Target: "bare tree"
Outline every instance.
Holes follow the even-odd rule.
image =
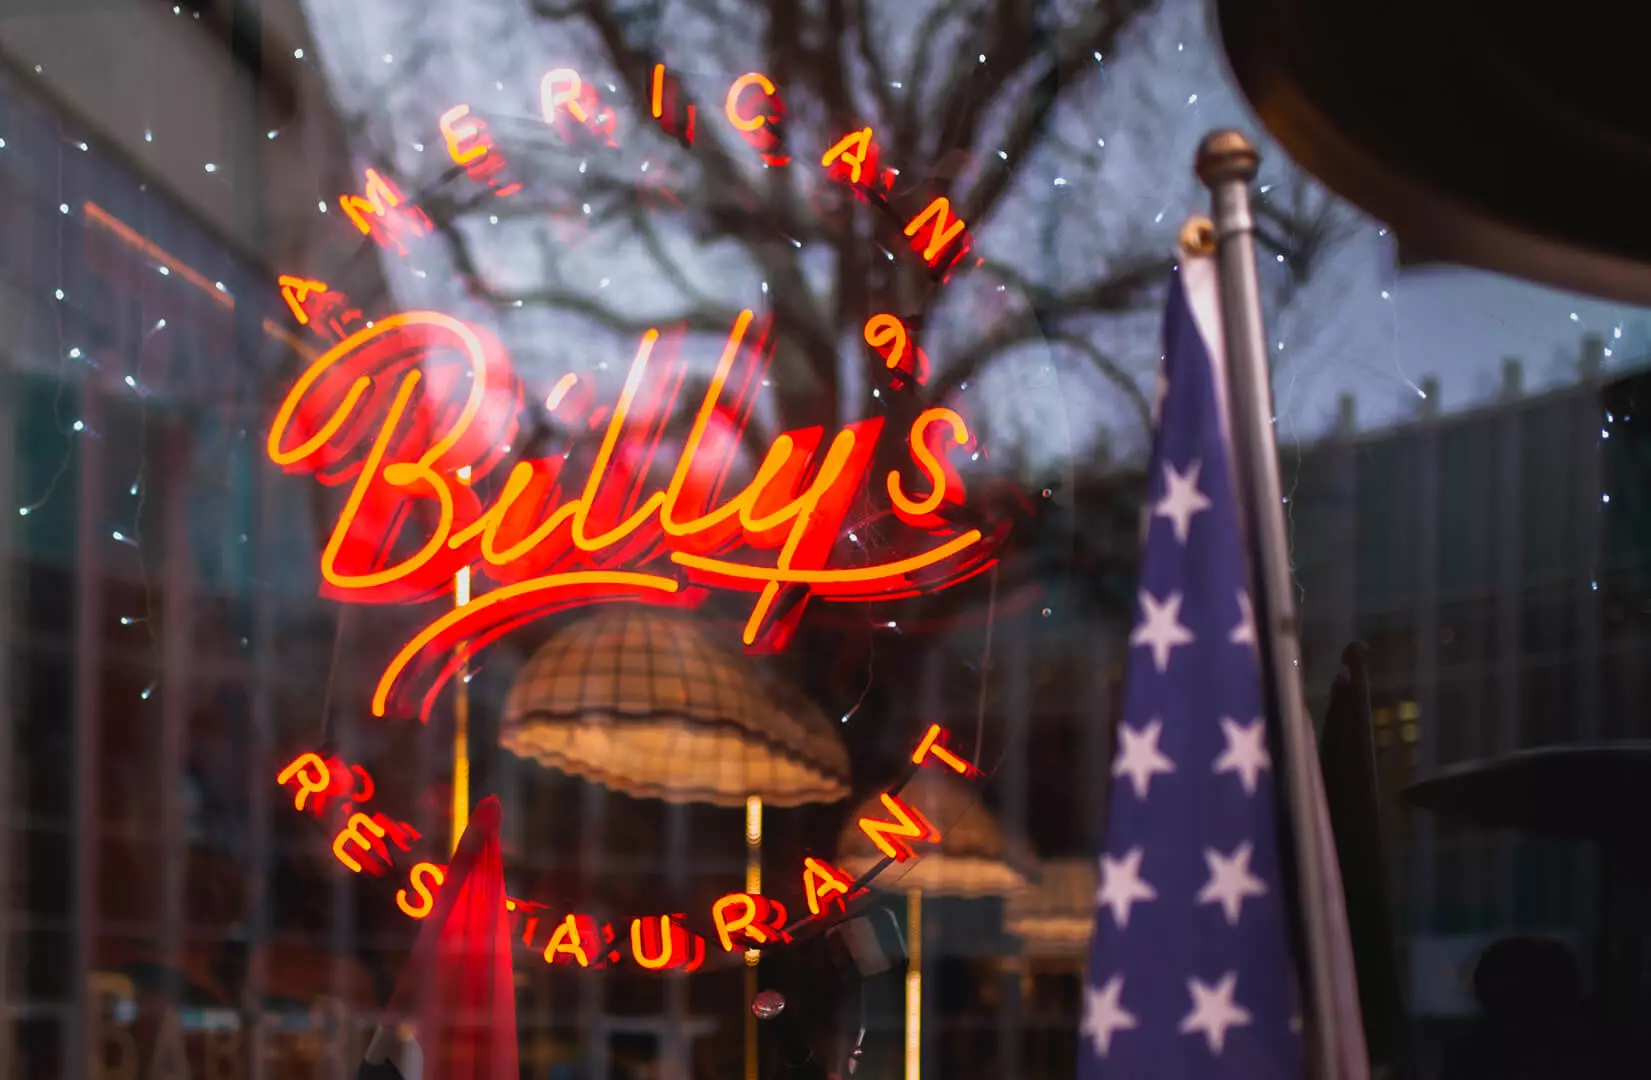
[[[1151,99],[1153,50],[1168,48],[1157,0],[972,0],[908,4],[847,0],[532,0],[522,42],[489,45],[503,56],[553,41],[577,58],[578,71],[627,127],[617,144],[571,142],[536,116],[495,120],[499,141],[523,190],[507,201],[470,185],[437,185],[423,200],[467,293],[502,310],[552,311],[628,338],[650,326],[679,325],[691,333],[723,335],[742,306],[766,306],[780,326],[768,422],[786,429],[827,423],[891,407],[887,386],[871,376],[860,328],[876,312],[891,311],[910,326],[934,364],[922,401],[945,401],[1010,357],[1032,357],[1024,371],[1087,371],[1137,443],[1151,422],[1147,388],[1157,359],[1154,307],[1174,260],[1169,238],[1180,215],[1200,201],[1191,185],[1162,195],[1175,217],[1148,225],[1124,189],[1143,186],[1126,159],[1173,155],[1185,175],[1188,124]],[[895,181],[889,201],[945,197],[975,239],[971,257],[945,280],[906,248],[901,215],[856,194],[820,167],[821,150],[848,133],[869,126]],[[1306,177],[1277,163],[1258,203],[1278,306],[1287,307],[1351,232],[1351,216]],[[768,167],[722,122],[723,92],[745,70],[770,74],[783,101],[786,167]],[[430,92],[451,76],[450,53],[467,48],[430,14],[403,24],[399,79],[429,77]],[[653,73],[661,63],[678,76],[699,117],[691,147],[649,123]],[[370,116],[394,96],[361,94],[364,133],[386,166],[406,161],[405,137],[375,129]],[[1133,54],[1145,56],[1143,77],[1120,84],[1111,73]],[[499,222],[532,227],[504,239]]]

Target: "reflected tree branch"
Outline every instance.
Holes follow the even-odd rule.
[[[925,0],[926,7],[874,6],[870,0],[774,0],[770,3],[678,0],[670,12],[741,30],[718,37],[701,59],[736,72],[760,69],[782,84],[786,113],[815,140],[833,140],[850,128],[872,123],[885,161],[911,183],[931,182],[981,237],[1005,207],[1045,198],[1014,178],[1043,153],[1097,176],[1103,160],[1056,131],[1055,118],[1076,101],[1101,100],[1130,114],[1152,105],[1106,87],[1092,53],[1113,57],[1155,0],[1092,0],[1066,8],[1044,0]],[[623,311],[619,296],[596,296],[560,279],[553,249],[535,286],[510,292],[482,279],[469,232],[451,220],[475,208],[457,206],[437,226],[472,293],[495,304],[551,306],[627,335],[672,321],[707,334],[724,334],[747,299],[686,259],[679,240],[730,247],[768,287],[763,301],[776,317],[775,390],[782,428],[836,421],[843,389],[841,342],[858,338],[859,322],[878,309],[922,322],[941,294],[940,282],[910,259],[885,260],[877,243],[893,244],[878,209],[844,195],[801,155],[795,168],[757,170],[714,130],[721,99],[698,103],[701,130],[674,205],[663,205],[647,181],[603,173],[596,154],[589,175],[569,179],[593,207],[588,221],[620,224],[647,260],[674,317],[651,319]],[[1103,271],[1073,287],[1034,280],[1053,253],[994,247],[988,261],[957,276],[983,274],[1016,290],[1017,309],[970,339],[931,379],[932,396],[942,397],[1013,349],[1039,340],[1092,364],[1146,425],[1151,413],[1137,382],[1157,355],[1123,356],[1092,341],[1090,320],[1134,315],[1156,301],[1173,264],[1172,254],[1131,251],[1153,239],[1126,226],[1126,235],[1085,220],[1077,225],[1109,240],[1089,264]],[[1358,228],[1357,220],[1300,172],[1291,171],[1256,200],[1268,251],[1284,256],[1283,302],[1294,297]],[[614,0],[529,0],[529,10],[542,21],[587,26],[603,54],[591,60],[634,102],[647,102],[665,5]],[[640,139],[664,138],[649,129],[645,106],[635,130]],[[543,212],[525,201],[489,213]],[[673,157],[649,154],[663,168]]]

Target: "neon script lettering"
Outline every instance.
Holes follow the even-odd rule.
[[[742,432],[773,345],[767,329],[746,310],[737,317],[666,483],[650,483],[664,424],[685,371],[673,342],[647,331],[582,477],[574,475],[565,455],[515,462],[502,477],[493,476],[515,434],[522,391],[500,344],[462,321],[431,311],[392,315],[336,344],[299,377],[276,414],[266,446],[272,462],[348,491],[319,562],[325,595],[356,602],[413,602],[446,595],[457,572],[474,566],[498,584],[436,618],[402,647],[386,668],[372,698],[374,715],[427,715],[440,688],[453,673],[458,642],[474,653],[511,628],[559,609],[606,600],[697,603],[713,588],[754,594],[742,639],[751,649],[783,649],[810,599],[853,602],[941,589],[987,567],[1002,533],[953,527],[935,513],[943,503],[961,504],[965,491],[946,455],[970,441],[965,420],[950,408],[926,409],[906,432],[911,468],[870,475],[885,421],[875,418],[849,424],[829,439],[821,427],[789,431],[775,438],[742,488],[730,479]],[[863,552],[840,551],[851,506],[887,491],[888,511],[915,532],[911,555],[866,563]],[[578,395],[563,389],[559,408]]]

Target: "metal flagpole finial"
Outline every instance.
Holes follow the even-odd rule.
[[[1217,236],[1214,224],[1207,216],[1196,214],[1188,218],[1181,228],[1179,235],[1179,248],[1185,257],[1206,257],[1214,255],[1217,249]]]
[[[1260,162],[1259,152],[1249,138],[1241,131],[1226,129],[1210,133],[1200,143],[1196,157],[1195,170],[1205,186],[1212,189],[1223,182],[1239,180],[1247,184],[1257,175]]]

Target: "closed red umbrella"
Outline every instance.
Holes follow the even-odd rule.
[[[499,829],[502,813],[498,799],[490,796],[473,811],[430,915],[425,919],[381,1025],[368,1051],[365,1071],[393,1069],[407,1080],[519,1080],[511,939],[508,927]]]

